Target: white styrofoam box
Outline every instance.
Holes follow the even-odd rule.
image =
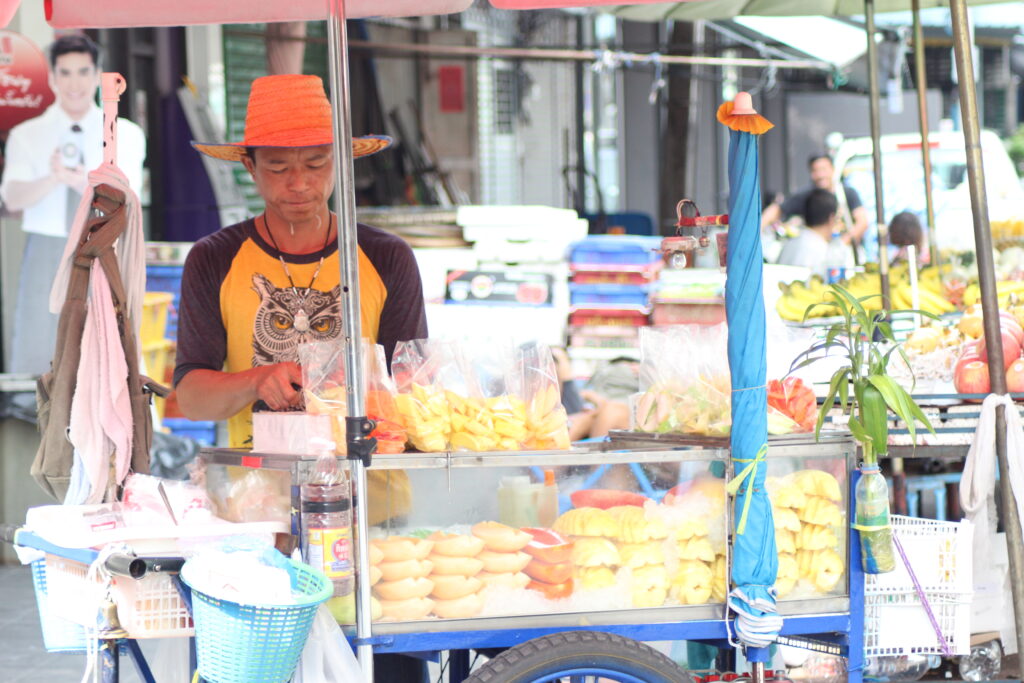
[[[589,228],[589,221],[579,217],[574,210],[540,206],[465,206],[458,209],[456,221],[462,228],[464,240],[471,242],[492,241],[525,242],[536,240],[568,244],[586,238]]]
[[[565,263],[572,240],[565,241],[534,239],[526,242],[505,240],[488,238],[474,242],[473,251],[480,261],[487,261],[521,265],[535,263],[546,264]]]
[[[460,225],[495,226],[504,226],[529,225],[546,222],[568,223],[574,221],[579,220],[579,216],[575,210],[539,205],[466,205],[457,207],[456,214],[456,223]]]
[[[419,267],[423,287],[424,297],[427,302],[443,302],[446,288],[446,277],[449,269],[461,269],[470,270],[477,269],[479,265],[479,259],[471,248],[414,248],[413,251]]]
[[[538,341],[550,345],[564,345],[567,321],[567,309],[558,306],[546,307],[526,307],[471,305],[450,305],[427,303],[426,310],[429,329],[432,337],[471,338],[510,338],[517,344],[532,341]]]
[[[340,441],[335,437],[334,422],[335,416],[325,415],[314,415],[297,412],[264,412],[253,412],[253,452],[294,455],[314,455],[323,451],[325,445],[333,443],[336,452],[344,454],[346,447],[343,437]],[[339,436],[343,435],[344,428],[342,424]]]

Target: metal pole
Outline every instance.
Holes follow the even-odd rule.
[[[965,0],[950,0],[951,20],[964,135],[968,177],[974,224],[975,246],[983,313],[986,348],[988,352],[991,392],[1003,396],[1007,392],[1001,336],[991,237],[980,143],[980,132],[972,51]],[[1018,652],[1024,652],[1024,550],[1021,526],[1014,494],[1010,483],[1006,436],[1005,406],[999,405],[996,412],[996,451],[1000,475],[1001,511],[1009,557],[1009,571],[1016,630]]]
[[[936,236],[933,192],[931,174],[932,170],[930,156],[928,111],[926,97],[927,81],[923,29],[920,19],[920,0],[912,0],[913,28],[913,44],[915,64],[915,80],[918,104],[925,192],[930,258],[930,264],[937,267],[939,263],[939,253]]]
[[[890,310],[890,295],[889,268],[887,250],[887,227],[885,223],[880,140],[880,117],[879,106],[880,94],[878,78],[878,58],[875,40],[875,19],[874,0],[865,0],[865,4],[869,82],[869,107],[874,177],[879,268],[883,309]]]
[[[328,64],[334,133],[335,179],[334,203],[338,221],[337,235],[340,269],[342,316],[346,337],[346,364],[348,412],[351,417],[365,416],[365,394],[362,375],[363,361],[358,270],[356,214],[351,126],[348,58],[344,0],[330,0],[328,25]],[[356,577],[355,587],[357,655],[366,681],[373,682],[373,646],[363,643],[372,636],[370,585],[364,572],[369,568],[367,509],[368,495],[365,466],[362,460],[354,459],[351,463],[355,499],[354,534]]]

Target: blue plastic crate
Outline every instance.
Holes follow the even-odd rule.
[[[573,244],[570,249],[570,263],[575,264],[597,264],[619,266],[627,265],[644,266],[654,263],[661,258],[660,252],[656,251],[660,246],[661,237],[650,238],[634,236],[592,236]]]
[[[601,304],[605,305],[612,304],[631,306],[647,306],[649,298],[649,287],[645,285],[615,284],[587,284],[569,283],[570,303],[574,306]]]
[[[216,446],[217,426],[216,421],[194,421],[183,418],[164,418],[162,422],[163,426],[171,431],[174,435],[193,439],[204,446]]]
[[[165,336],[170,339],[176,339],[176,335],[183,265],[147,265],[146,270],[147,279],[146,284],[146,290],[153,292],[169,292],[174,296],[169,310]]]
[[[87,644],[86,632],[84,627],[54,614],[49,610],[47,585],[46,560],[42,559],[34,561],[30,565],[45,649],[49,652],[82,652],[86,650]]]

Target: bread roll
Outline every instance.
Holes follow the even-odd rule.
[[[373,587],[382,600],[398,601],[425,597],[430,594],[434,586],[434,582],[427,578],[406,578],[398,581],[382,582]]]
[[[513,553],[520,550],[528,544],[532,539],[531,535],[520,530],[494,521],[484,521],[472,526],[472,534],[484,542],[485,549],[495,552],[504,553]]]
[[[484,550],[476,557],[483,562],[483,569],[488,572],[493,573],[516,573],[522,571],[531,560],[531,556],[523,552],[501,553]]]

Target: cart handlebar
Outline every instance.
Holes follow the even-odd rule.
[[[140,579],[148,573],[153,572],[178,573],[185,562],[184,558],[178,557],[138,557],[121,553],[113,553],[107,557],[104,563],[104,568],[112,575],[128,577],[135,579]]]

